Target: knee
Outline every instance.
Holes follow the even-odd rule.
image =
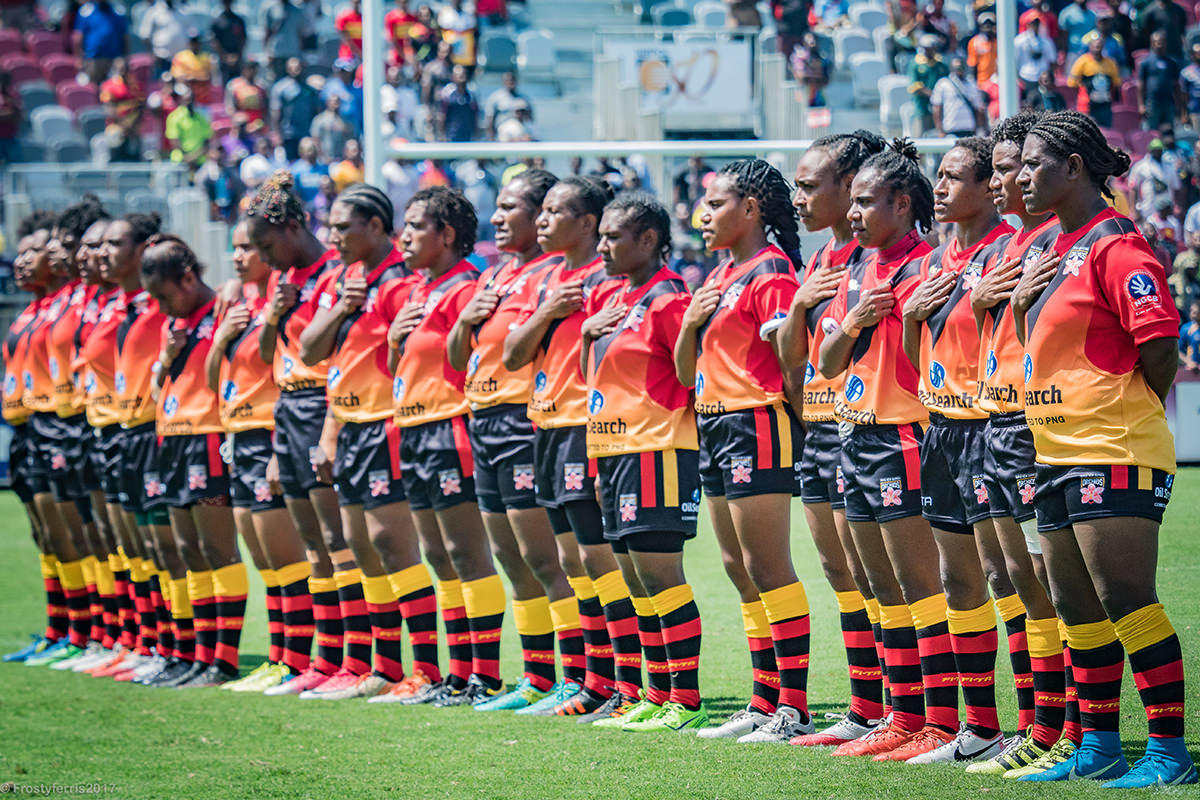
[[[580,576],[586,573],[579,553],[577,549],[560,549],[559,556],[559,562],[562,569],[567,576]]]
[[[553,585],[563,578],[563,569],[554,557],[530,553],[526,559],[527,566],[542,586],[548,587]]]

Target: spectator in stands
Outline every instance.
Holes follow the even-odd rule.
[[[326,101],[332,96],[337,96],[340,100],[340,112],[357,131],[363,130],[363,88],[355,83],[355,61],[348,59],[337,59],[334,64],[333,76],[327,79],[321,92],[322,99]]]
[[[106,135],[109,145],[111,162],[134,162],[142,160],[142,143],[140,133],[146,99],[145,92],[130,71],[125,57],[114,59],[111,76],[100,85],[99,98],[107,113]]]
[[[734,29],[742,27],[760,29],[763,24],[755,0],[724,0],[727,10],[727,27]],[[817,8],[816,12],[819,25],[825,25],[824,21],[820,14],[820,10],[831,8],[844,7],[846,0],[817,0]]]
[[[690,217],[695,206],[705,195],[705,177],[713,173],[713,168],[705,162],[702,156],[695,155],[688,158],[687,163],[673,175],[673,194],[672,205],[677,219],[683,224]]]
[[[255,120],[252,128],[248,115],[244,112],[236,112],[231,119],[231,127],[228,133],[220,139],[224,151],[233,163],[239,162],[251,155],[255,150],[257,140],[262,138],[262,120]]]
[[[502,77],[502,86],[486,98],[484,106],[485,116],[485,130],[489,138],[495,139],[498,125],[506,119],[512,116],[517,106],[524,105],[532,118],[531,105],[528,98],[517,89],[517,77],[514,72],[508,71]]]
[[[944,0],[933,0],[917,14],[919,34],[935,36],[939,41],[938,49],[940,53],[952,53],[958,51],[958,32],[957,25],[944,13]]]
[[[227,112],[232,116],[240,113],[244,114],[250,123],[259,123],[265,125],[269,108],[269,96],[260,83],[258,77],[259,64],[253,57],[245,60],[242,67],[241,74],[229,82],[226,88],[224,101]]]
[[[939,55],[937,37],[923,36],[920,40],[917,54],[908,67],[909,88],[915,112],[915,124],[917,132],[922,133],[935,129],[931,100],[934,88],[938,82],[949,74],[949,69]]]
[[[1045,71],[1039,78],[1037,85],[1024,95],[1024,105],[1033,110],[1048,112],[1066,110],[1066,101],[1058,91],[1053,74],[1049,71]]]
[[[436,104],[437,98],[443,87],[450,82],[454,65],[451,59],[451,45],[447,42],[443,41],[438,43],[436,57],[423,66],[422,77],[421,102],[426,105],[432,106]]]
[[[215,66],[210,55],[202,49],[200,34],[193,29],[189,34],[187,45],[173,56],[170,70],[173,80],[186,84],[192,91],[197,103],[201,105],[207,105],[214,101],[211,95],[213,87],[212,82],[215,76]]]
[[[348,59],[360,63],[363,59],[362,51],[363,43],[363,19],[361,11],[361,0],[351,0],[349,7],[340,12],[335,18],[335,27],[341,39],[338,56],[342,59]]]
[[[669,268],[683,278],[690,290],[695,291],[703,282],[707,275],[702,257],[701,249],[692,237],[688,236],[683,239],[678,253],[671,258]]]
[[[149,50],[155,57],[155,74],[169,71],[174,55],[188,46],[189,35],[186,17],[175,7],[175,0],[153,0],[143,13],[138,35],[145,41]]]
[[[357,139],[350,139],[345,143],[342,160],[331,165],[329,173],[339,192],[344,191],[348,186],[365,181],[365,165],[362,155],[361,145]]]
[[[304,12],[288,0],[275,0],[264,8],[262,18],[264,48],[269,59],[273,78],[278,79],[284,75],[286,62],[289,58],[298,58],[302,57],[301,39],[306,23]]]
[[[22,106],[20,95],[12,85],[11,74],[8,70],[0,69],[0,165],[6,165],[20,162],[21,158],[19,137],[22,120]]]
[[[418,21],[417,17],[409,10],[409,0],[396,0],[395,7],[386,14],[384,20],[385,30],[391,49],[389,63],[396,65],[402,65],[410,62],[414,59],[412,44],[410,37],[414,26]]]
[[[475,36],[477,21],[473,5],[464,6],[463,0],[450,0],[442,5],[437,20],[443,39],[452,45],[452,60],[454,64],[461,65],[473,70],[476,63],[476,45]]]
[[[385,162],[381,169],[384,180],[384,190],[392,202],[397,218],[396,227],[399,231],[403,226],[403,210],[417,190],[419,177],[415,168],[409,163],[396,159],[392,159]]]
[[[907,75],[908,67],[917,51],[917,42],[919,35],[917,28],[918,22],[915,1],[898,2],[893,1],[886,4],[891,34],[887,47],[887,57],[891,64],[892,70]]]
[[[1144,7],[1137,15],[1137,28],[1142,41],[1149,41],[1154,33],[1162,32],[1166,39],[1166,54],[1177,61],[1182,61],[1184,56],[1183,45],[1184,36],[1187,26],[1187,14],[1183,8],[1172,0],[1153,0],[1150,4]]]
[[[320,161],[317,143],[311,137],[305,137],[298,142],[299,156],[291,165],[290,170],[295,178],[295,187],[306,205],[311,204],[319,191],[321,179],[329,175],[329,166]]]
[[[527,103],[522,102],[515,107],[510,115],[497,127],[496,140],[503,143],[530,141],[536,140],[538,137],[533,127],[531,111]]]
[[[992,80],[997,68],[997,45],[996,22],[994,14],[986,13],[980,15],[978,19],[979,32],[969,40],[967,48],[967,66],[974,72],[976,84],[981,85]]]
[[[1193,235],[1200,235],[1200,201],[1189,207],[1184,219],[1184,234],[1190,244]]]
[[[238,206],[245,193],[245,187],[238,174],[238,170],[231,165],[228,156],[221,143],[215,139],[208,143],[205,163],[197,169],[194,179],[195,185],[207,194],[210,204],[210,220],[232,223],[238,215]]]
[[[1096,18],[1096,13],[1087,7],[1087,0],[1075,0],[1062,10],[1058,18],[1058,23],[1060,30],[1060,46],[1065,48],[1067,63],[1073,63],[1085,50],[1082,37],[1095,28]]]
[[[475,9],[477,17],[491,26],[499,26],[504,24],[508,18],[506,0],[477,0]]]
[[[466,142],[474,140],[479,124],[480,107],[475,94],[469,87],[466,68],[457,64],[453,69],[451,84],[443,88],[439,95],[437,111],[435,117],[439,140],[453,142]]]
[[[254,143],[254,152],[240,162],[239,175],[248,192],[254,191],[273,174],[287,165],[276,158],[274,148],[266,137],[259,137]]]
[[[770,0],[770,8],[776,23],[778,52],[786,58],[790,58],[795,50],[802,46],[804,36],[809,32],[809,15],[812,10],[812,0]]]
[[[1075,60],[1068,77],[1068,85],[1078,89],[1077,109],[1093,118],[1100,127],[1111,128],[1113,123],[1112,105],[1120,99],[1120,74],[1117,62],[1103,52],[1103,39],[1094,36],[1089,42],[1087,51]]]
[[[987,132],[986,98],[976,85],[968,79],[965,62],[960,56],[951,60],[949,74],[938,81],[931,96],[931,107],[935,126],[939,136],[961,138]]]
[[[1191,62],[1181,70],[1180,81],[1184,91],[1186,106],[1191,126],[1195,130],[1200,130],[1200,43],[1192,44],[1190,52]]]
[[[1139,227],[1148,245],[1156,258],[1165,270],[1170,269],[1172,262],[1172,256],[1164,245],[1160,234],[1156,226],[1144,220],[1140,223]]]
[[[1041,18],[1035,16],[1030,19],[1026,30],[1015,38],[1013,45],[1013,54],[1021,91],[1026,92],[1036,84],[1041,74],[1047,71],[1053,72],[1057,63],[1057,52],[1054,42],[1041,31]]]
[[[323,0],[299,0],[298,4],[303,17],[300,33],[300,45],[302,53],[315,53],[319,43],[317,30],[323,15],[322,4]]]
[[[1182,246],[1183,236],[1182,224],[1174,212],[1174,205],[1171,199],[1165,198],[1160,198],[1156,201],[1154,212],[1147,218],[1147,222],[1154,225],[1158,232],[1161,240],[1171,257],[1172,262]]]
[[[808,104],[810,108],[826,106],[823,90],[829,83],[833,68],[831,61],[822,54],[816,35],[809,30],[804,36],[800,45],[791,52],[790,66],[794,79],[806,89]]]
[[[1187,320],[1180,326],[1179,343],[1181,365],[1193,373],[1200,372],[1200,300],[1192,299],[1186,306],[1187,310]],[[1195,273],[1194,266],[1191,271]]]
[[[1129,185],[1134,194],[1137,213],[1144,218],[1148,218],[1153,212],[1162,198],[1173,203],[1175,194],[1180,188],[1180,174],[1163,161],[1164,147],[1162,141],[1156,138],[1148,144],[1147,155],[1136,162],[1128,173]]]
[[[1128,50],[1132,50],[1134,42],[1134,32],[1131,17],[1123,9],[1123,0],[1106,0],[1107,14],[1112,19],[1113,34],[1119,37]],[[1126,59],[1130,67],[1132,67],[1132,60]],[[1104,17],[1103,12],[1097,18]]]
[[[310,222],[313,230],[317,237],[323,241],[327,241],[327,225],[329,211],[338,194],[337,188],[330,176],[324,176],[321,180],[318,193],[311,206]]]
[[[214,19],[211,26],[211,34],[214,47],[220,66],[223,86],[241,73],[244,53],[247,42],[247,29],[244,19],[233,10],[233,0],[222,0],[222,11]]]
[[[415,134],[415,124],[418,116],[419,102],[418,94],[409,81],[404,66],[392,65],[386,70],[386,81],[380,92],[380,109],[385,118],[384,125],[384,137],[399,137],[410,140]]]
[[[1153,32],[1150,37],[1151,53],[1142,60],[1137,69],[1139,111],[1143,119],[1143,126],[1147,129],[1156,129],[1173,123],[1185,106],[1180,78],[1181,65],[1167,54],[1167,36],[1163,30]]]
[[[272,114],[272,128],[279,136],[287,158],[292,161],[300,156],[300,142],[310,135],[314,120],[324,107],[318,92],[303,79],[303,64],[300,58],[290,58],[286,63],[286,74],[275,83],[271,90],[268,104]]]
[[[170,148],[170,160],[179,163],[184,163],[192,167],[203,163],[207,144],[214,134],[207,114],[197,108],[191,90],[184,86],[177,86],[175,90],[181,104],[167,116],[165,127],[165,137]]]
[[[442,41],[441,35],[432,11],[429,5],[421,4],[416,11],[417,21],[410,30],[410,46],[415,60],[421,63],[426,63],[435,57]]]
[[[1101,52],[1118,64],[1122,75],[1127,74],[1130,64],[1130,59],[1125,40],[1114,31],[1113,17],[1109,9],[1102,9],[1098,14],[1096,28],[1083,37],[1084,46],[1090,51],[1091,42],[1096,39],[1101,40]]]
[[[95,0],[84,5],[75,16],[74,29],[77,40],[76,52],[81,53],[84,71],[94,85],[99,86],[108,76],[114,59],[125,55],[128,25],[125,15],[113,6],[110,0]]]
[[[339,96],[334,95],[327,98],[325,109],[314,118],[310,130],[310,134],[315,141],[326,158],[343,152],[346,141],[356,136],[358,131],[340,114],[341,100]]]
[[[1179,253],[1174,260],[1172,273],[1168,280],[1168,284],[1177,308],[1182,315],[1196,303],[1200,301],[1200,279],[1197,274],[1200,269],[1200,232],[1193,232],[1188,235],[1188,248]],[[1196,321],[1193,315],[1192,321]]]
[[[1036,0],[1029,9],[1019,16],[1018,33],[1023,33],[1027,28],[1030,20],[1036,17],[1041,20],[1041,31],[1053,40],[1057,45],[1061,43],[1060,38],[1060,31],[1058,25],[1058,17],[1051,0]]]

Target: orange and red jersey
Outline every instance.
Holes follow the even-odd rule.
[[[1062,257],[1055,276],[1027,314],[1024,364],[1026,417],[1035,442],[1038,462],[1057,465],[1134,465],[1174,472],[1176,466],[1174,445],[1162,404],[1142,375],[1139,346],[1155,339],[1177,337],[1180,320],[1167,286],[1165,271],[1131,220],[1107,208],[1071,234],[1059,234],[1052,248]]]
[[[29,340],[33,327],[37,324],[44,307],[48,305],[47,298],[39,298],[30,303],[17,317],[10,327],[2,343],[5,372],[3,391],[3,419],[13,425],[24,423],[31,412],[24,404],[23,364],[28,352]]]
[[[690,389],[681,385],[676,375],[673,352],[691,296],[682,278],[663,267],[646,284],[632,289],[625,280],[619,290],[598,299],[594,293],[584,308],[588,317],[607,306],[626,306],[628,310],[614,331],[592,342],[588,362],[588,404],[587,455],[591,458],[620,454],[677,449],[698,449],[698,440]]]
[[[320,308],[331,309],[339,302],[343,283],[348,276],[365,277],[367,284],[367,298],[361,307],[340,322],[332,354],[328,357],[327,398],[337,421],[360,423],[380,420],[393,416],[392,375],[388,367],[387,331],[392,321],[404,305],[413,287],[415,278],[404,266],[402,256],[394,247],[380,264],[368,274],[364,274],[362,262],[326,271],[317,285],[317,302]]]
[[[830,315],[834,297],[829,297],[808,309],[805,316],[808,339],[808,362],[805,368],[802,419],[807,422],[836,422],[835,402],[837,396],[842,390],[845,376],[839,375],[832,379],[825,378],[817,367],[820,347],[826,336],[841,324],[841,317],[835,318]],[[805,271],[805,280],[809,279],[816,270],[844,266],[847,270],[847,278],[856,290],[861,283],[865,264],[865,250],[854,241],[836,250],[833,239],[814,255]]]
[[[116,346],[116,331],[121,319],[121,291],[115,288],[96,295],[85,305],[80,325],[76,332],[73,369],[76,375],[76,389],[80,405],[86,411],[89,424],[98,429],[119,422],[115,398],[114,381]]]
[[[243,289],[243,301],[252,317],[246,328],[226,346],[221,360],[219,376],[219,411],[223,430],[231,432],[274,428],[274,406],[279,396],[279,390],[273,379],[271,367],[262,361],[258,345],[258,336],[262,323],[262,313],[269,299],[259,294],[256,285],[245,285]]]
[[[113,382],[119,420],[123,427],[132,428],[155,420],[156,407],[151,395],[151,384],[154,366],[162,349],[164,328],[169,320],[146,290],[138,289],[133,291],[122,291],[121,298],[124,314],[117,327],[115,368]]]
[[[954,419],[985,419],[989,414],[979,406],[979,335],[970,296],[985,271],[993,266],[1013,228],[1002,221],[973,246],[963,249],[954,236],[922,259],[920,267],[922,281],[948,270],[958,276],[948,300],[921,324],[920,345],[920,379],[918,397],[929,411]]]
[[[729,261],[719,266],[706,280],[705,285],[715,285],[722,291],[718,307],[699,331],[696,369],[695,410],[703,415],[784,403],[783,378],[777,355],[768,337],[785,319],[799,284],[791,261],[781,249],[771,244],[742,265]]]
[[[78,394],[74,369],[76,334],[82,322],[84,308],[100,289],[96,286],[86,286],[80,281],[73,281],[66,305],[57,316],[47,321],[46,346],[47,366],[54,385],[55,412],[62,417],[74,416],[84,411]]]
[[[463,260],[434,280],[418,277],[406,302],[422,304],[422,319],[403,341],[393,383],[393,396],[397,427],[410,427],[467,414],[468,406],[463,390],[466,372],[454,369],[447,358],[446,339],[462,311],[474,295],[480,273],[470,262]]]
[[[217,396],[207,384],[206,360],[212,345],[216,326],[215,297],[188,317],[171,319],[168,323],[171,329],[187,331],[186,342],[167,370],[167,375],[159,394],[157,414],[157,432],[160,437],[217,433],[222,431],[222,420],[219,412]]]
[[[580,370],[581,329],[587,313],[581,309],[571,315],[554,321],[547,330],[534,361],[533,392],[528,403],[528,417],[537,427],[550,428],[582,426],[588,423],[586,382]],[[608,276],[602,265],[599,257],[577,269],[568,269],[564,261],[548,273],[519,314],[516,323],[521,325],[532,316],[537,307],[561,284],[577,280],[583,283],[584,302],[602,302],[607,294],[621,287],[622,283]]]
[[[831,317],[841,320],[857,303],[861,293],[881,285],[890,286],[896,301],[891,313],[873,326],[862,329],[855,343],[841,393],[835,401],[836,414],[840,420],[857,424],[907,424],[927,421],[927,412],[917,396],[920,375],[903,350],[902,309],[920,283],[920,260],[933,249],[914,231],[887,250],[873,252],[868,258],[859,289],[851,288],[849,273],[845,276],[831,306]]]
[[[979,407],[992,414],[1007,414],[1024,410],[1023,347],[1016,335],[1015,323],[1008,301],[1004,300],[989,309],[983,323],[979,366],[981,390]],[[1060,230],[1057,218],[1052,217],[1033,230],[1019,230],[1008,239],[1002,253],[994,262],[996,266],[1017,257],[1022,257],[1022,269],[1032,267],[1044,251],[1051,247]]]
[[[60,288],[49,297],[49,302],[42,307],[38,320],[30,330],[28,348],[23,362],[24,404],[32,412],[56,412],[58,408],[56,386],[69,370],[69,361],[60,363],[51,359],[50,337],[55,323],[66,313],[76,289],[82,285],[77,280]]]
[[[522,310],[539,287],[539,282],[546,273],[562,262],[562,254],[545,254],[523,266],[514,258],[497,267],[490,267],[479,276],[478,286],[494,289],[499,296],[498,304],[490,316],[476,327],[472,337],[472,352],[468,362],[464,392],[473,411],[503,404],[526,404],[530,399],[534,370],[532,363],[511,372],[503,365],[503,348],[506,337],[516,325]]]
[[[324,360],[313,366],[305,365],[299,354],[299,342],[301,333],[311,322],[316,312],[318,299],[317,286],[323,275],[342,266],[336,250],[329,250],[315,263],[303,268],[290,268],[283,273],[272,272],[268,282],[267,299],[272,297],[281,279],[299,288],[297,303],[283,315],[279,321],[273,367],[274,379],[282,392],[321,388],[325,388],[328,363]]]

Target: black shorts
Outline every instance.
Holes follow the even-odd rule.
[[[730,499],[767,494],[787,494],[798,497],[801,493],[801,457],[804,445],[804,432],[788,406],[766,406],[711,415],[697,415],[699,435],[699,466],[703,491],[710,496],[724,496]]]
[[[535,433],[534,447],[535,481],[538,505],[552,508],[562,508],[566,503],[578,500],[595,500],[594,482],[597,471],[596,460],[587,458],[585,425],[560,428],[538,428]]]
[[[231,501],[235,508],[248,508],[254,512],[285,508],[284,497],[272,493],[266,477],[267,466],[273,453],[272,431],[268,429],[253,429],[230,434],[232,456],[230,470]]]
[[[159,445],[155,422],[150,422],[125,430],[121,438],[120,469],[118,501],[124,510],[130,513],[147,513],[164,507],[166,491],[165,476],[160,472]]]
[[[971,535],[975,523],[989,518],[988,490],[985,483],[984,462],[986,420],[956,420],[931,413],[931,422],[920,448],[920,468],[922,515],[934,527],[947,532]]]
[[[841,444],[837,422],[810,422],[807,426],[799,472],[801,487],[801,500],[807,504],[830,503],[833,509],[845,508],[843,481],[841,470]]]
[[[9,468],[10,488],[24,504],[32,503],[34,494],[34,486],[30,482],[28,476],[29,444],[28,438],[30,433],[28,424],[24,423],[12,427],[12,434],[9,447]]]
[[[1067,466],[1036,464],[1036,492],[1034,500],[1039,532],[1043,533],[1070,527],[1074,523],[1103,518],[1136,517],[1150,519],[1160,524],[1172,491],[1174,475],[1161,470],[1131,465],[1096,466],[1074,465]]]
[[[120,504],[121,482],[122,445],[126,431],[116,424],[111,424],[103,428],[94,429],[95,440],[92,445],[91,453],[94,469],[99,478],[100,487],[104,494],[106,503]]]
[[[223,434],[209,433],[193,435],[164,437],[160,443],[159,457],[160,471],[166,482],[165,502],[169,507],[186,508],[198,503],[224,500],[228,502],[230,491],[229,472],[221,453]]]
[[[84,429],[84,437],[82,459],[80,475],[84,491],[88,493],[102,491],[101,475],[97,464],[99,457],[97,452],[98,444],[97,430],[89,425]]]
[[[527,417],[525,405],[506,404],[476,411],[468,424],[468,432],[473,453],[475,490],[480,508],[484,512],[503,513],[508,509],[525,509],[537,507],[534,461],[534,427]]]
[[[363,423],[345,423],[337,437],[337,454],[334,458],[334,482],[341,506],[359,505],[368,510],[407,500],[401,481],[400,450],[400,433],[392,418]],[[279,432],[276,428],[276,445]]]
[[[857,425],[842,442],[842,456],[846,481],[845,488],[846,518],[850,521],[881,523],[921,515],[921,483],[920,450],[923,434],[920,424],[911,423],[903,425]]]
[[[274,415],[275,421],[274,449],[278,462],[281,482],[286,498],[307,499],[309,492],[319,486],[312,464],[311,451],[319,442],[327,410],[327,403],[324,390],[317,388],[281,393],[275,407]]]
[[[412,510],[432,509],[436,511],[444,510],[466,502],[476,502],[474,463],[467,427],[466,415],[401,429],[400,454],[402,482]]]
[[[698,513],[700,504],[699,457],[696,450],[667,450],[606,456],[598,459],[600,497],[605,540],[618,540],[641,532],[677,532],[690,539],[696,535]]]
[[[1023,411],[991,416],[985,433],[984,474],[991,517],[1011,517],[1020,524],[1034,517],[1034,501],[1036,485],[1035,445]]]
[[[43,475],[56,502],[74,502],[87,496],[83,481],[83,466],[85,459],[85,437],[92,432],[83,413],[65,419],[52,412],[39,412],[32,415],[29,422],[32,427],[31,445],[34,449],[35,471]]]

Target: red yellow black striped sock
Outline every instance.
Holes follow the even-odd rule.
[[[862,725],[883,717],[882,690],[882,673],[876,652],[871,620],[868,614],[866,602],[858,589],[844,592],[836,592],[835,596],[839,611],[840,625],[848,663],[851,697],[848,713],[852,721]]]
[[[47,640],[54,641],[69,635],[70,627],[70,618],[62,585],[58,575],[58,560],[54,555],[42,554],[40,558],[40,564],[46,601],[47,626],[43,635]]]
[[[1106,619],[1097,622],[1065,626],[1070,650],[1072,669],[1077,689],[1081,728],[1084,733],[1091,731],[1114,732],[1119,731],[1119,704],[1124,662],[1124,651],[1112,622]]]
[[[1061,737],[1064,724],[1066,697],[1063,648],[1059,636],[1057,618],[1039,619],[1026,619],[1026,631],[1035,695],[1035,712],[1031,737],[1042,746],[1049,748]]]
[[[99,589],[103,608],[104,634],[101,644],[106,649],[112,649],[120,637],[119,607],[117,599],[116,577],[120,570],[120,557],[115,554],[108,554],[101,564],[102,569],[98,573]]]
[[[272,569],[264,569],[259,572],[264,584],[265,604],[267,612],[269,643],[267,660],[271,663],[282,663],[284,642],[284,624],[282,606],[282,593],[276,571]]]
[[[502,685],[499,661],[502,623],[507,600],[502,580],[496,573],[483,578],[461,582],[469,629],[472,652],[472,673],[490,689],[499,689]]]
[[[174,638],[174,656],[190,662],[195,660],[196,635],[194,628],[194,612],[190,601],[186,577],[169,580],[168,592],[171,599],[172,631]]]
[[[437,614],[437,601],[429,571],[422,562],[408,568],[388,575],[389,584],[397,597],[397,602],[406,628],[413,657],[413,673],[421,672],[433,683],[441,680],[438,651]]]
[[[613,652],[615,685],[618,691],[628,697],[639,697],[642,687],[642,654],[638,631],[637,615],[631,599],[630,592],[621,572],[616,569],[594,580],[593,584],[603,609],[606,625]]]
[[[886,655],[886,667],[890,689],[894,727],[905,731],[917,732],[925,723],[924,687],[918,643],[912,615],[908,605],[898,605],[890,606],[881,604],[879,609],[882,638]]]
[[[554,644],[554,626],[551,618],[549,598],[544,596],[523,600],[513,599],[513,616],[516,630],[521,642],[524,677],[539,691],[548,691],[555,681]]]
[[[665,590],[656,594],[651,598],[659,618],[670,671],[671,684],[670,701],[678,703],[690,710],[698,709],[701,701],[698,685],[698,673],[702,634],[702,625],[692,588],[686,583]]]
[[[953,650],[946,617],[947,606],[944,594],[938,593],[912,603],[910,607],[916,633],[924,688],[926,725],[936,727],[955,734],[959,727],[958,700],[958,678]]]
[[[135,612],[137,619],[137,641],[135,652],[139,655],[150,655],[156,646],[157,638],[154,609],[150,592],[150,569],[144,559],[136,558],[131,560],[131,585],[134,592]],[[193,606],[196,601],[193,595]]]
[[[467,620],[461,581],[455,579],[439,581],[436,587],[436,593],[446,633],[447,646],[449,658],[447,682],[452,688],[459,689],[465,687],[471,672],[472,652],[469,626]]]
[[[333,578],[321,578],[309,577],[308,582],[309,590],[313,600],[313,609],[316,626],[316,656],[311,665],[324,675],[331,675],[341,668],[343,649],[343,632],[341,611],[338,599],[337,584]]]
[[[158,640],[158,652],[165,657],[169,657],[174,654],[176,648],[169,603],[169,595],[170,577],[168,573],[157,571],[151,578],[151,599],[154,607],[156,631]]]
[[[1066,634],[1065,625],[1059,620],[1059,626],[1060,636],[1062,640],[1064,663],[1064,678],[1066,689],[1066,703],[1063,728],[1063,737],[1079,746],[1082,740],[1082,731],[1078,693],[1071,660],[1071,652],[1066,640]]]
[[[646,699],[651,702],[660,705],[670,700],[671,686],[671,670],[663,639],[661,624],[652,599],[647,597],[637,597],[632,599],[639,626],[639,640],[644,656],[647,673]]]
[[[875,644],[876,657],[880,667],[882,685],[883,703],[883,718],[892,713],[892,702],[883,636],[879,601],[873,597],[865,599],[866,613],[870,621],[872,634]]]
[[[248,592],[248,579],[245,564],[240,561],[213,571],[213,584],[217,610],[217,643],[215,653],[216,664],[227,674],[237,674],[239,665],[239,649]]]
[[[612,646],[608,634],[602,606],[598,598],[593,582],[589,577],[567,577],[576,595],[584,642],[586,666],[584,686],[598,696],[607,697],[612,694],[615,677]]]
[[[749,706],[769,716],[775,712],[779,699],[779,684],[780,680],[770,626],[762,600],[758,600],[740,604],[744,629],[749,647],[752,671],[752,694]]]
[[[993,738],[1000,730],[995,698],[995,665],[998,649],[998,633],[995,603],[989,598],[983,605],[971,610],[947,609],[947,622],[958,679],[962,692],[967,728],[982,738]]]
[[[1005,626],[1010,660],[1014,679],[1018,711],[1018,730],[1024,731],[1034,724],[1036,701],[1034,684],[1026,630],[1026,610],[1020,598],[1016,594],[996,599],[995,605]]]
[[[1148,718],[1149,737],[1182,737],[1184,732],[1185,687],[1183,663],[1179,639],[1161,604],[1156,603],[1137,610],[1117,620],[1114,626],[1117,635],[1128,654],[1134,679]]]
[[[118,548],[118,554],[121,558],[122,564],[122,571],[115,576],[118,588],[118,601],[120,632],[119,641],[124,648],[132,650],[137,644],[137,638],[138,632],[134,585],[132,581],[132,561],[124,552],[122,548]]]
[[[340,667],[356,675],[366,675],[371,669],[371,626],[366,602],[364,598],[361,569],[354,569],[334,572],[334,580],[337,587],[341,616],[343,623],[345,652]]]
[[[306,560],[279,568],[276,572],[281,591],[281,605],[284,638],[282,661],[294,675],[302,672],[310,666],[312,645],[315,632],[315,625],[313,600],[308,587],[308,579],[312,568]]]
[[[586,677],[584,646],[576,597],[570,596],[550,603],[549,611],[558,642],[560,660],[562,664],[563,678],[582,685]]]
[[[373,672],[390,681],[397,682],[403,679],[405,675],[402,663],[403,620],[396,597],[387,576],[364,576],[361,581],[370,623],[374,649]]]
[[[188,570],[187,575],[188,592],[194,615],[194,627],[196,635],[195,660],[210,665],[214,663],[217,640],[217,619],[218,613],[213,584],[213,574],[211,570],[194,571]]]
[[[807,718],[807,683],[809,659],[810,631],[809,607],[803,584],[798,581],[788,585],[760,593],[760,598],[763,604],[770,627],[780,683],[778,705],[791,707],[801,712],[803,718]]]
[[[86,586],[90,624],[88,635],[88,640],[98,642],[102,640],[104,631],[103,610],[99,592],[97,569],[99,562],[95,555],[89,555],[82,558],[81,568]]]
[[[60,582],[62,586],[68,612],[69,626],[68,638],[71,645],[85,648],[90,630],[90,617],[86,584],[82,569],[82,559],[69,562],[59,562],[57,568]]]

